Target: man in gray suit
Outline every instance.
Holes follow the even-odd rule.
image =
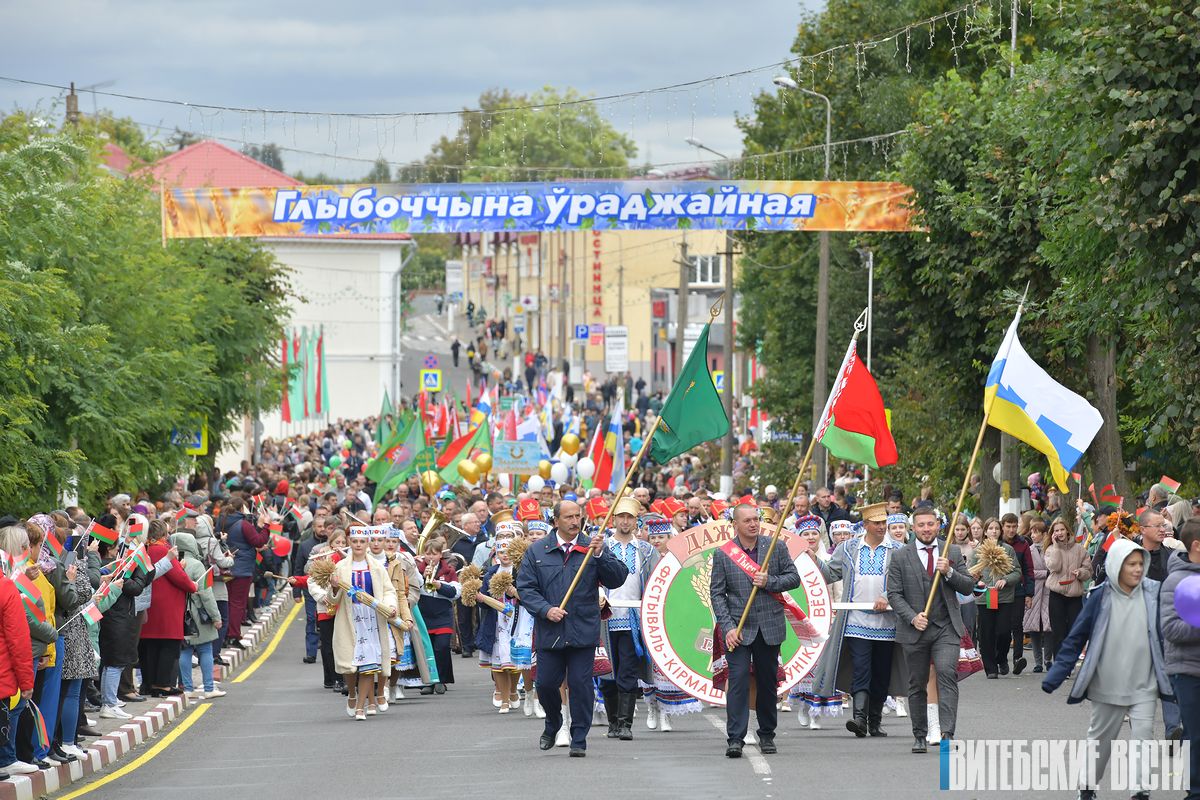
[[[906,661],[909,674],[908,705],[915,742],[911,751],[915,753],[927,753],[927,685],[931,660],[935,669],[939,696],[938,708],[943,738],[954,738],[958,698],[957,670],[960,642],[965,629],[956,593],[971,595],[976,582],[968,572],[959,548],[951,544],[946,558],[941,557],[942,542],[938,539],[939,521],[932,507],[920,507],[913,511],[913,526],[916,537],[889,561],[887,581],[887,598],[898,617],[896,641]],[[935,571],[942,575],[928,615],[924,611]]]
[[[757,508],[740,503],[733,511],[733,525],[736,537],[726,544],[742,562],[760,567],[752,576],[736,564],[731,556],[720,548],[714,551],[710,585],[711,606],[724,639],[728,672],[726,700],[727,718],[727,758],[741,757],[749,718],[750,667],[753,661],[757,692],[757,733],[760,751],[766,755],[778,752],[774,740],[777,723],[777,676],[780,647],[786,636],[787,624],[783,605],[772,595],[799,587],[801,579],[785,544],[776,547],[769,564],[765,564],[771,537],[759,536],[760,524]],[[759,587],[742,631],[738,633],[737,626],[754,586]]]

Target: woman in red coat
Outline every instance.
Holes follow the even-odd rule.
[[[184,639],[184,618],[188,595],[198,590],[195,583],[189,578],[168,544],[169,527],[164,520],[156,519],[149,523],[147,548],[150,564],[156,564],[165,557],[171,556],[171,568],[151,585],[151,604],[140,633],[139,656],[142,675],[141,693],[152,696],[163,696],[183,693],[177,686],[180,650]]]

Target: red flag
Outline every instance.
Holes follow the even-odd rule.
[[[515,411],[511,408],[506,414],[503,425],[503,439],[510,441],[516,441],[518,437],[517,434],[517,423]]]
[[[994,587],[987,588],[986,600],[987,608],[991,610],[998,610],[999,601],[998,600],[998,590]]]
[[[212,589],[214,582],[214,568],[210,567],[206,572],[203,581],[203,588]]]
[[[316,348],[316,381],[315,404],[315,412],[318,417],[323,413],[322,404],[322,370],[324,362],[323,353],[323,325],[321,331],[318,337]]]
[[[93,625],[98,624],[104,615],[98,608],[94,602],[89,602],[80,612],[87,622]]]
[[[110,546],[115,544],[120,536],[117,532],[94,521],[88,527],[87,532],[94,538]]]
[[[43,547],[49,550],[56,559],[62,557],[63,552],[63,548],[62,544],[58,542],[56,538],[53,534],[48,533],[44,536],[43,543]]]

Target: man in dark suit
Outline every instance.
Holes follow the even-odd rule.
[[[765,564],[771,537],[759,536],[760,522],[757,509],[747,504],[740,504],[733,510],[733,526],[737,537],[726,546],[737,549],[760,569],[751,574],[736,564],[731,556],[720,548],[714,551],[710,585],[711,606],[724,638],[728,671],[726,700],[727,718],[727,758],[741,757],[749,718],[750,667],[753,661],[757,692],[757,733],[760,751],[765,754],[777,753],[774,739],[777,722],[777,673],[780,648],[787,631],[784,607],[772,594],[786,592],[799,586],[801,579],[785,545],[776,547],[769,564]],[[741,633],[736,629],[754,586],[759,587]]]
[[[606,548],[603,532],[597,532],[589,542],[580,537],[582,514],[579,504],[562,500],[554,509],[556,531],[530,545],[523,559],[517,581],[517,589],[523,605],[535,618],[534,641],[537,647],[538,697],[546,715],[544,731],[538,743],[542,751],[552,748],[562,723],[562,706],[559,690],[565,677],[568,684],[571,722],[570,757],[586,756],[586,736],[591,726],[594,695],[592,679],[595,650],[600,638],[599,584],[613,590],[623,585],[630,574],[628,568]],[[590,546],[592,556],[565,608],[560,605]]]
[[[950,545],[945,558],[941,557],[944,544],[938,537],[939,521],[932,507],[917,507],[913,512],[914,539],[890,560],[887,576],[887,598],[897,617],[896,642],[906,660],[909,674],[908,705],[915,742],[912,748],[913,753],[927,753],[927,685],[931,660],[935,669],[939,695],[938,710],[943,739],[954,737],[958,699],[957,669],[960,641],[965,630],[956,593],[971,595],[976,582],[969,572],[957,545]],[[929,614],[924,611],[931,588],[935,571],[941,575]]]

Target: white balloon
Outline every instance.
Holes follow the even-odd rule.
[[[575,467],[579,459],[579,455],[578,453],[570,455],[564,453],[560,457],[560,461],[569,468]]]
[[[528,489],[532,492],[540,492],[545,486],[545,482],[540,475],[532,475],[528,480]]]
[[[588,457],[584,457],[577,462],[576,469],[578,476],[582,479],[591,479],[595,472],[595,463]]]
[[[568,480],[569,472],[567,465],[561,461],[552,465],[551,470],[551,477],[555,482],[556,485],[563,484]]]

